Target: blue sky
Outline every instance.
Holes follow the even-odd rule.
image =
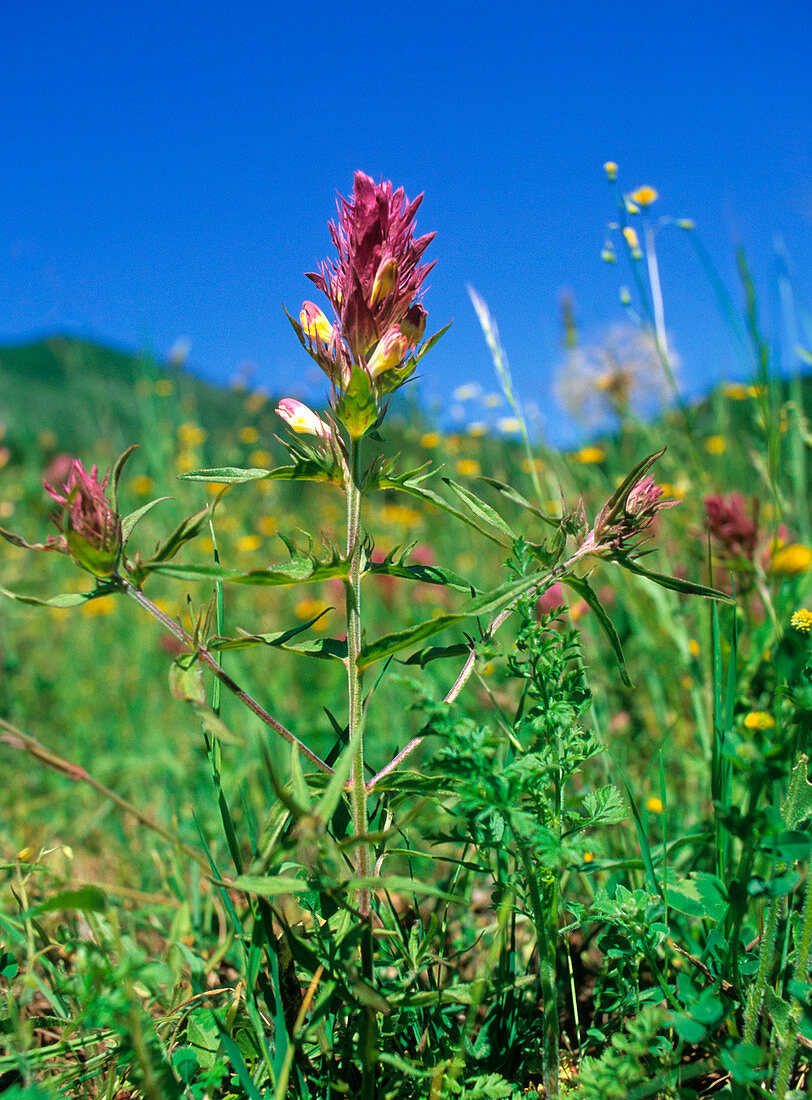
[[[0,342],[66,330],[163,356],[179,337],[191,341],[190,367],[224,381],[251,361],[254,383],[279,394],[313,397],[325,391],[283,315],[314,294],[302,275],[330,253],[326,225],[357,168],[425,195],[417,229],[438,232],[427,258],[437,259],[425,299],[431,330],[454,318],[452,330],[422,366],[421,392],[447,409],[455,386],[470,380],[495,389],[490,360],[464,286],[470,281],[487,300],[497,320],[522,400],[540,405],[549,436],[561,435],[563,422],[550,388],[561,359],[560,294],[571,291],[583,340],[593,342],[624,315],[617,292],[631,278],[624,262],[610,267],[599,259],[607,222],[615,214],[602,163],[616,160],[624,190],[650,183],[661,193],[653,212],[693,218],[698,234],[737,300],[734,247],[743,243],[757,277],[768,333],[782,330],[773,270],[773,239],[783,237],[805,300],[812,300],[812,8],[800,2],[674,3],[452,4],[205,4],[166,0],[113,7],[94,0],[54,3],[8,5],[0,50],[4,163],[0,179]],[[686,392],[743,371],[685,235],[670,229],[658,237],[667,325],[680,356]]]

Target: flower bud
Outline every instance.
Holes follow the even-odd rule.
[[[318,436],[324,439],[330,439],[333,434],[333,428],[308,407],[298,400],[291,398],[282,399],[274,411],[283,418],[291,429],[298,434],[309,434]]]
[[[380,300],[387,297],[397,280],[397,264],[394,257],[389,257],[382,261],[376,272],[373,283],[370,304],[374,305]]]
[[[373,379],[388,371],[399,367],[409,350],[409,342],[400,330],[400,326],[394,324],[379,341],[367,365],[368,372]]]
[[[422,338],[425,331],[427,316],[425,309],[418,303],[414,303],[400,322],[401,333],[406,337],[410,347],[416,346]]]
[[[300,323],[305,334],[311,341],[316,342],[317,338],[324,344],[329,344],[334,329],[325,315],[313,302],[305,301],[300,312]]]
[[[100,483],[96,464],[87,473],[80,460],[74,459],[60,491],[43,481],[44,489],[65,511],[62,524],[56,521],[66,540],[63,546],[80,566],[97,577],[110,576],[115,570],[121,550],[122,541],[121,520],[104,494],[110,477],[109,470]]]

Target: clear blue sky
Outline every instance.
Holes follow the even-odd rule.
[[[423,365],[422,393],[448,406],[454,386],[471,379],[494,389],[491,364],[464,286],[471,281],[492,306],[523,400],[540,402],[554,437],[559,419],[549,388],[560,357],[559,296],[569,287],[585,340],[623,316],[617,294],[629,271],[600,262],[605,225],[614,212],[601,164],[615,159],[625,190],[647,182],[661,193],[655,211],[694,218],[702,240],[737,297],[733,247],[742,242],[758,275],[768,332],[780,327],[772,271],[772,237],[783,235],[807,301],[812,297],[812,7],[802,2],[689,3],[576,0],[567,3],[251,4],[52,2],[6,4],[0,52],[3,163],[0,188],[0,342],[65,330],[164,355],[179,336],[191,340],[191,367],[225,380],[247,359],[255,364],[254,382],[278,393],[312,396],[324,391],[281,312],[316,294],[303,276],[331,251],[325,223],[333,216],[336,191],[349,192],[356,167],[425,195],[417,229],[438,231],[428,256],[438,259],[425,300],[431,330],[454,318],[453,328]],[[659,238],[667,320],[689,392],[739,370],[708,287],[682,234],[674,231]]]

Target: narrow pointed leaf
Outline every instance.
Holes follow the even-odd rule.
[[[367,567],[366,572],[373,575],[384,575],[417,581],[424,583],[448,587],[458,591],[476,594],[477,590],[472,584],[457,574],[444,568],[414,564],[403,565],[392,561],[370,562]]]
[[[453,322],[448,322],[444,327],[430,337],[423,345],[414,358],[415,363],[419,362],[437,343],[448,330]]]
[[[451,505],[436,493],[418,484],[406,482],[401,479],[382,476],[375,480],[369,487],[375,490],[388,489],[398,490],[432,505],[454,517],[486,537],[507,549],[510,544],[495,536],[492,531],[476,522],[471,517]]]
[[[610,644],[615,654],[623,682],[627,687],[632,687],[626,666],[619,636],[609,616],[603,607],[598,597],[585,578],[580,578],[569,576],[562,579],[562,583],[568,586],[582,598],[594,613]]]
[[[363,669],[378,661],[435,635],[450,626],[456,625],[467,618],[492,614],[502,609],[524,592],[543,583],[550,577],[545,574],[535,574],[506,584],[471,601],[455,613],[447,613],[425,621],[405,630],[386,635],[369,644],[362,647],[358,660],[358,668]]]
[[[283,586],[317,582],[337,577],[342,578],[348,576],[349,564],[343,561],[325,563],[315,562],[309,558],[296,558],[279,565],[247,572],[228,570],[216,565],[185,565],[178,563],[163,563],[153,567],[153,571],[185,580],[217,580],[233,583],[257,586]]]
[[[549,525],[555,528],[560,527],[560,517],[552,516],[545,513],[538,507],[529,501],[517,490],[508,484],[484,475],[480,480],[483,480],[505,497],[536,516]]]
[[[136,526],[145,515],[158,504],[173,499],[169,496],[165,496],[151,501],[124,517],[121,522],[122,536],[122,543],[126,545],[126,543]]]
[[[516,534],[503,518],[492,507],[481,500],[468,489],[448,478],[443,478],[444,483],[451,487],[477,517],[490,524],[513,541],[517,538]]]
[[[634,560],[629,558],[618,559],[618,564],[635,574],[644,577],[665,588],[687,595],[698,595],[705,598],[722,601],[728,603],[735,603],[735,597],[720,590],[691,581],[685,580],[645,569]]]
[[[207,642],[207,649],[214,651],[220,651],[252,647],[260,644],[269,646],[284,647],[285,643],[311,627],[331,609],[326,609],[318,615],[297,626],[284,631],[259,635],[241,631],[239,631],[241,637],[231,638],[216,636]]]
[[[110,593],[113,589],[98,590],[85,593],[65,593],[46,599],[15,593],[5,588],[0,585],[0,594],[22,603],[39,606],[44,606],[64,609],[77,606]]]

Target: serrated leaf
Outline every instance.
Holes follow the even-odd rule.
[[[573,576],[566,576],[562,578],[562,583],[569,587],[574,591],[584,600],[595,615],[611,646],[617,660],[622,680],[627,687],[633,687],[628,674],[620,640],[615,627],[596,594],[586,579]]]
[[[583,809],[589,820],[582,823],[583,827],[601,824],[614,824],[622,822],[626,816],[626,807],[621,792],[615,787],[611,785],[606,785],[586,795],[583,802]]]
[[[449,478],[443,478],[444,483],[451,487],[477,517],[490,524],[513,541],[515,541],[517,536],[507,522],[489,505],[480,499],[468,489]]]
[[[469,618],[494,613],[502,609],[524,592],[541,584],[546,579],[544,574],[535,574],[508,583],[471,601],[455,613],[446,613],[420,623],[410,628],[386,635],[367,645],[363,645],[357,661],[359,669],[367,668],[372,664],[436,634]]]

